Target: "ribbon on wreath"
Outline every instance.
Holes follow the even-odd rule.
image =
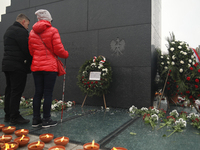
[[[200,58],[198,54],[194,48],[191,48],[193,51],[195,55],[197,62],[199,62],[200,60]]]

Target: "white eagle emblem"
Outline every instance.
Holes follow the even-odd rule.
[[[121,40],[120,42],[120,38],[119,40],[118,36],[116,40],[112,40],[110,44],[111,47],[111,51],[113,51],[113,55],[118,55],[116,56],[123,55],[122,51],[126,50],[125,49],[125,40]]]

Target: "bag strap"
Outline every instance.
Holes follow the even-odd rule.
[[[50,50],[48,48],[42,39],[40,35],[41,34],[38,34],[40,38],[46,49],[48,49],[51,53],[56,59],[57,60],[58,60],[57,56]]]

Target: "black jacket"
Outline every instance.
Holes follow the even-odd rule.
[[[2,62],[2,70],[3,72],[8,71],[22,71],[26,73],[30,73],[30,67],[32,59],[32,58],[29,52],[28,45],[28,37],[29,35],[27,30],[18,22],[14,22],[14,24],[7,29],[4,35],[4,54]]]

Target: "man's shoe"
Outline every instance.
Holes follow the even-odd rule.
[[[11,118],[10,122],[9,123],[10,125],[21,124],[26,124],[30,122],[30,120],[28,119],[23,118],[20,114],[17,118]]]
[[[10,117],[6,117],[5,115],[4,120],[4,122],[10,122]]]
[[[42,125],[42,119],[41,118],[39,119],[33,119],[32,122],[32,127],[39,127],[37,126]]]
[[[46,119],[48,120],[43,119],[42,122],[42,127],[46,128],[49,127],[56,126],[57,125],[57,121],[53,121],[52,119]]]

